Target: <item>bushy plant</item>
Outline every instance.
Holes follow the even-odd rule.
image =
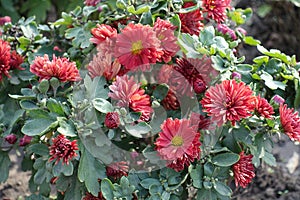
[[[22,170],[33,172],[28,186],[33,194],[27,199],[185,199],[189,198],[206,199],[230,199],[237,187],[246,188],[255,176],[255,169],[263,163],[273,166],[277,164],[272,152],[274,138],[285,135],[295,142],[300,142],[300,118],[294,109],[298,109],[300,101],[299,64],[294,56],[289,56],[276,49],[267,49],[240,27],[251,17],[252,10],[230,7],[230,0],[220,1],[182,1],[178,0],[132,1],[115,0],[87,1],[84,6],[69,12],[62,12],[61,18],[52,23],[38,24],[33,17],[13,23],[6,19],[1,25],[0,56],[1,93],[0,182],[5,182],[8,177],[10,163],[9,152],[14,149],[24,152],[22,159]],[[261,55],[253,59],[253,63],[245,63],[245,56],[239,54],[240,45],[256,46]],[[51,186],[56,189],[58,195],[50,197]]]

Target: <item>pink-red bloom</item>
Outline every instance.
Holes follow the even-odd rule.
[[[120,124],[119,114],[116,112],[108,112],[106,115],[104,123],[107,128],[112,129],[117,128]]]
[[[127,69],[134,70],[140,67],[144,68],[146,65],[146,67],[150,64],[156,63],[156,60],[160,58],[163,52],[160,47],[161,42],[156,36],[156,34],[152,27],[148,25],[136,24],[131,23],[125,27],[122,31],[122,33],[117,35],[115,51],[115,55],[118,59],[121,64]]]
[[[10,60],[10,68],[12,69],[16,69],[23,70],[25,69],[21,67],[21,65],[24,61],[24,59],[21,55],[17,54],[17,52],[16,51],[12,51],[11,53]]]
[[[30,144],[31,140],[32,140],[32,136],[25,135],[20,139],[19,144],[19,146],[25,146],[29,144]]]
[[[5,17],[0,17],[0,26],[5,25],[3,24],[7,23],[11,22],[11,18],[8,16],[3,16]]]
[[[179,13],[179,15],[181,23],[181,32],[186,33],[188,33],[192,35],[195,34],[195,35],[199,35],[201,30],[203,29],[204,25],[202,22],[204,18],[203,19],[202,12],[198,9],[196,10],[191,12],[185,13]],[[186,2],[185,4],[184,2],[183,8],[186,8],[191,7],[197,5],[192,2]]]
[[[279,105],[284,103],[285,101],[283,97],[282,99],[282,97],[278,95],[274,95],[272,99],[275,103]]]
[[[112,177],[115,181],[116,180],[122,177],[123,176],[127,176],[128,174],[129,167],[127,162],[123,161],[119,162],[117,162],[109,164],[106,168],[106,173],[108,177]]]
[[[200,144],[201,146],[199,139],[201,134],[197,132],[196,127],[190,125],[190,121],[186,119],[175,119],[167,118],[161,126],[161,131],[155,143],[157,152],[161,158],[167,161],[167,166],[174,169],[174,170],[179,171],[183,170],[185,166],[189,166],[191,162],[195,160],[200,158]]]
[[[8,77],[10,77],[9,73],[10,67],[10,50],[11,48],[9,44],[5,41],[0,39],[0,81],[1,81],[3,77],[2,76],[4,75]]]
[[[154,31],[156,32],[156,36],[161,42],[161,46],[163,54],[162,53],[161,58],[158,58],[158,61],[162,61],[162,60],[166,63],[170,62],[172,58],[177,52],[180,49],[177,43],[177,39],[174,34],[174,30],[177,28],[174,26],[169,22],[165,20],[161,20],[159,17],[156,22],[154,24]]]
[[[69,162],[72,158],[77,156],[76,150],[78,150],[77,141],[78,140],[69,141],[71,140],[67,139],[64,135],[58,135],[57,137],[53,138],[52,139],[52,144],[49,149],[50,149],[50,157],[49,161],[57,160],[55,161],[56,165],[60,160],[62,160],[62,164],[69,164]]]
[[[116,77],[116,81],[114,81],[112,85],[109,86],[110,92],[108,95],[110,97],[114,100],[118,100],[117,105],[120,107],[128,107],[129,105],[130,100],[133,94],[134,94],[139,90],[140,86],[140,84],[136,83],[133,77],[130,78],[126,75],[122,76],[118,76]]]
[[[117,35],[117,30],[114,28],[110,26],[105,24],[101,24],[100,26],[98,23],[96,27],[91,29],[91,32],[93,36],[90,40],[92,43],[99,44],[103,42],[107,39],[115,38]]]
[[[207,18],[215,20],[217,23],[221,23],[224,22],[227,17],[226,14],[226,9],[231,7],[230,6],[231,0],[203,0],[203,13],[207,15],[206,16]]]
[[[244,155],[244,154],[243,150],[240,154],[240,158],[238,162],[233,165],[233,169],[235,182],[236,187],[240,186],[239,185],[244,188],[250,183],[255,176],[254,170],[254,166],[252,163],[252,161],[253,155]]]
[[[145,95],[145,90],[141,89],[139,89],[130,97],[129,106],[134,112],[140,112],[141,114],[140,120],[143,121],[150,121],[151,117],[151,115],[153,112],[153,110],[151,106],[150,96],[146,94]]]
[[[116,77],[121,67],[120,63],[116,60],[113,61],[113,56],[107,52],[108,53],[104,53],[101,51],[97,51],[99,52],[95,55],[94,55],[93,59],[89,64],[87,68],[89,72],[89,75],[93,78],[97,76],[104,76],[107,80],[111,80]]]
[[[242,82],[237,83],[236,80],[224,80],[221,84],[217,84],[214,86],[212,86],[206,91],[205,96],[201,101],[204,113],[205,111],[210,117],[211,115],[211,120],[216,122],[218,126],[222,126],[226,121],[231,121],[234,126],[236,122],[243,118],[247,118],[247,117],[251,116],[255,108],[256,97],[253,96],[253,92],[250,87],[246,85]]]
[[[55,77],[61,81],[61,82],[72,81],[77,81],[81,80],[78,69],[77,70],[75,62],[71,62],[66,58],[60,58],[53,55],[53,57],[52,61],[50,61],[48,55],[44,55],[44,57],[40,57],[40,56],[36,57],[30,67],[30,71],[35,74],[41,79],[39,80],[45,79],[49,80],[53,77]]]
[[[256,111],[259,115],[264,117],[265,118],[272,119],[273,117],[274,112],[273,108],[268,102],[266,99],[259,96],[258,95],[256,102],[256,107],[255,109]]]
[[[17,140],[17,138],[15,134],[10,134],[6,136],[5,139],[9,144],[15,144]]]
[[[84,3],[86,6],[95,6],[100,2],[102,1],[100,0],[85,0]]]
[[[217,30],[223,34],[225,35],[227,34],[232,40],[236,40],[237,38],[237,37],[234,30],[230,29],[229,27],[224,24],[218,24],[217,26]]]
[[[287,104],[280,104],[279,112],[280,114],[280,119],[282,127],[283,130],[285,134],[289,136],[289,138],[293,141],[299,141],[300,143],[300,118],[298,112],[294,111],[294,109],[293,108],[289,108],[288,109]]]

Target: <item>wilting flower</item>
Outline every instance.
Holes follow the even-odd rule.
[[[282,97],[278,95],[274,95],[274,97],[272,99],[275,103],[279,105],[284,103],[285,101]]]
[[[9,44],[5,41],[0,39],[0,81],[2,80],[2,76],[4,75],[8,77],[11,77],[9,76],[10,64],[10,49],[11,49]]]
[[[254,170],[254,166],[252,163],[252,161],[253,155],[244,155],[244,154],[243,150],[240,154],[240,158],[238,162],[233,165],[233,169],[235,182],[236,188],[239,185],[244,188],[250,183],[255,176]]]
[[[137,69],[140,65],[140,67],[147,66],[150,64],[156,63],[156,60],[162,55],[162,51],[160,48],[160,40],[156,37],[156,33],[154,32],[153,28],[148,25],[136,24],[131,23],[125,27],[122,31],[122,33],[117,35],[115,51],[115,55],[118,59],[121,64],[126,68],[132,70]]]
[[[63,135],[59,135],[56,137],[51,139],[53,144],[52,144],[49,149],[50,149],[50,154],[51,156],[49,160],[50,161],[57,160],[55,161],[56,165],[61,159],[63,165],[64,163],[68,165],[70,160],[78,154],[74,151],[78,150],[77,141],[75,140],[71,141],[68,139]]]
[[[177,28],[174,26],[169,22],[165,20],[160,20],[162,19],[158,18],[153,27],[155,32],[156,32],[156,36],[161,42],[161,46],[163,53],[161,56],[161,58],[158,58],[158,62],[162,60],[167,63],[170,62],[172,57],[175,56],[176,52],[180,49],[177,43],[177,39],[174,34],[174,30]]]
[[[112,54],[106,53],[104,55],[104,53],[100,51],[95,55],[94,55],[93,59],[89,64],[87,68],[89,72],[89,75],[93,78],[97,76],[103,76],[108,80],[112,80],[118,73],[121,67],[121,66],[117,60],[113,61],[113,59]]]
[[[107,128],[112,129],[117,128],[120,124],[119,114],[116,112],[108,112],[106,115],[104,123]]]
[[[224,22],[227,17],[226,14],[226,9],[230,7],[231,0],[203,0],[203,13],[207,15],[206,16],[207,18],[215,20],[218,23]]]
[[[5,17],[0,17],[0,26],[4,25],[6,23],[11,22],[11,18],[8,16],[3,16]]]
[[[32,140],[32,136],[24,135],[23,138],[21,138],[19,142],[19,146],[25,146],[29,144],[30,144],[31,140]]]
[[[128,107],[129,105],[130,100],[133,94],[135,94],[135,92],[139,90],[140,86],[141,85],[135,82],[133,77],[130,78],[126,75],[122,76],[118,76],[116,77],[116,81],[114,81],[112,85],[109,86],[110,91],[111,92],[107,95],[113,99],[118,101],[117,105],[121,107]]]
[[[102,25],[97,24],[97,27],[91,29],[91,32],[93,36],[90,40],[90,42],[97,44],[99,44],[103,42],[107,39],[114,38],[117,36],[117,30],[114,28],[110,26],[105,24],[100,24]]]
[[[240,119],[248,117],[252,115],[251,112],[253,112],[255,108],[256,97],[253,96],[253,92],[250,87],[246,85],[242,82],[237,83],[236,80],[225,80],[220,84],[216,84],[216,86],[212,86],[206,91],[205,96],[201,101],[202,107],[203,107],[203,111],[208,113],[208,116],[211,116],[211,120],[216,122],[218,126],[220,126],[227,121],[231,121],[234,126],[235,122],[240,120]]]
[[[54,55],[53,54],[53,59],[54,60],[50,61],[48,55],[44,55],[44,57],[40,57],[40,56],[36,57],[30,67],[30,71],[35,74],[41,79],[39,80],[45,79],[49,80],[53,77],[55,77],[61,81],[63,82],[70,81],[77,81],[81,80],[78,69],[77,70],[75,62],[71,62],[66,58],[58,58]]]
[[[86,194],[83,198],[82,200],[105,200],[105,198],[103,196],[102,192],[99,192],[97,197],[94,196],[90,193],[86,192]]]
[[[274,112],[273,108],[268,102],[266,99],[259,96],[258,95],[256,102],[256,106],[255,110],[257,111],[259,115],[264,117],[265,118],[272,119],[273,117]]]
[[[192,35],[194,34],[198,36],[199,35],[201,30],[203,29],[204,25],[201,21],[204,19],[202,15],[202,12],[198,9],[196,10],[191,12],[185,13],[179,13],[180,20],[181,22],[181,32],[186,33],[188,33]],[[191,7],[197,5],[192,2],[186,2],[185,4],[184,2],[183,8],[186,8]]]
[[[161,158],[167,161],[167,166],[174,169],[174,170],[179,171],[183,170],[185,166],[189,166],[191,162],[195,160],[200,158],[200,143],[199,139],[200,137],[200,133],[196,131],[196,128],[190,124],[190,121],[186,119],[173,119],[169,118],[165,120],[161,126],[161,131],[155,143],[157,152]]]
[[[177,98],[174,92],[170,89],[169,89],[167,94],[165,98],[163,99],[161,103],[162,103],[163,107],[167,110],[176,110],[180,107],[180,103],[179,103]]]
[[[153,110],[151,106],[150,96],[146,94],[145,95],[145,90],[141,89],[139,89],[130,97],[129,106],[134,112],[140,112],[141,114],[140,120],[143,121],[148,121],[151,119],[151,115],[153,112]]]
[[[24,59],[21,55],[17,54],[17,52],[16,51],[12,51],[10,57],[10,68],[12,69],[16,69],[23,70],[25,69],[21,67],[21,65],[24,61]]]
[[[229,35],[231,39],[236,40],[237,38],[237,37],[234,30],[230,29],[229,27],[224,24],[218,24],[217,26],[217,30],[223,34],[225,35],[227,34]]]
[[[85,0],[84,3],[86,6],[95,6],[100,2],[102,1],[100,0]]]
[[[110,164],[106,167],[106,173],[108,177],[111,177],[115,179],[113,180],[116,180],[122,177],[123,176],[127,176],[128,174],[129,167],[127,162],[123,161],[119,162],[115,162]]]
[[[15,134],[10,134],[6,136],[5,139],[9,144],[15,144],[17,140],[17,138]]]
[[[299,113],[293,110],[295,109],[291,108],[287,108],[287,104],[280,104],[279,112],[280,114],[280,119],[283,130],[285,134],[289,136],[292,141],[299,141],[300,143],[300,118],[298,114]]]

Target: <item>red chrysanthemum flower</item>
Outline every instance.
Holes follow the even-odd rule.
[[[84,3],[86,6],[95,6],[100,2],[102,1],[100,0],[85,0]]]
[[[102,192],[99,192],[97,197],[94,196],[90,193],[86,192],[86,194],[83,198],[82,200],[105,200],[105,198],[103,196]]]
[[[180,104],[174,92],[170,89],[169,89],[167,94],[165,98],[163,99],[161,103],[162,103],[163,107],[167,110],[177,110],[180,106]]]
[[[146,94],[145,95],[145,90],[141,89],[139,89],[130,97],[129,106],[134,112],[140,112],[141,114],[140,120],[143,121],[150,121],[151,117],[151,115],[153,112],[153,110],[151,106],[150,96]]]
[[[122,33],[117,35],[115,51],[115,55],[118,59],[121,64],[127,69],[134,70],[138,67],[142,67],[147,66],[150,64],[154,64],[158,58],[162,56],[162,51],[160,48],[160,40],[156,36],[156,34],[152,27],[148,25],[136,24],[131,23],[125,27],[122,31]]]
[[[196,127],[191,125],[189,120],[185,119],[175,119],[167,118],[161,126],[161,131],[155,143],[157,152],[161,158],[167,161],[167,166],[174,169],[174,170],[179,171],[183,170],[185,166],[189,166],[191,162],[195,160],[200,158],[200,143],[199,139],[200,137],[200,133],[196,131]]]
[[[259,96],[258,95],[256,102],[256,106],[255,110],[257,111],[259,115],[264,117],[265,118],[272,119],[273,117],[274,112],[273,108],[268,102],[266,99]]]
[[[122,177],[123,176],[127,176],[128,174],[129,167],[127,162],[123,161],[119,162],[117,162],[109,164],[106,168],[106,174],[108,177],[112,177],[115,181],[116,180]]]
[[[255,108],[256,97],[253,96],[253,92],[250,87],[246,85],[242,82],[237,83],[236,80],[225,80],[220,84],[215,85],[217,86],[212,86],[206,91],[205,96],[201,101],[202,106],[205,113],[206,111],[210,117],[211,115],[211,120],[216,122],[218,126],[220,126],[227,121],[231,121],[234,126],[235,122],[241,120],[239,119],[245,118],[251,116]]]
[[[87,68],[89,72],[89,75],[93,78],[97,76],[104,76],[107,80],[111,80],[116,77],[121,67],[121,66],[117,60],[114,60],[113,62],[113,58],[112,54],[106,53],[101,52],[103,51],[97,51],[99,52],[95,55],[94,55],[93,59],[89,64]]]
[[[23,70],[25,69],[21,67],[21,65],[24,61],[24,59],[21,55],[17,54],[17,52],[16,51],[12,51],[10,59],[10,68],[12,69],[16,69]]]
[[[169,22],[165,20],[161,20],[159,17],[156,22],[154,24],[154,31],[156,32],[156,36],[161,42],[161,46],[163,53],[161,56],[161,58],[158,58],[158,61],[163,61],[166,63],[170,62],[172,58],[177,52],[180,49],[177,43],[177,39],[174,34],[174,30],[177,28],[174,26]]]
[[[135,82],[133,77],[130,78],[126,75],[122,76],[118,76],[116,77],[116,81],[111,85],[109,87],[110,91],[111,92],[107,95],[113,99],[118,101],[117,105],[120,107],[128,107],[129,105],[130,100],[133,94],[134,94],[139,90],[140,86],[141,85]]]
[[[115,38],[117,35],[117,30],[114,28],[110,26],[105,24],[100,24],[102,25],[97,24],[97,27],[91,29],[91,32],[93,36],[90,40],[90,42],[97,44],[99,44],[103,42],[107,39]]]
[[[11,48],[9,44],[5,41],[0,39],[0,81],[2,80],[2,76],[4,75],[8,77],[10,77],[9,73],[10,67],[10,50]]]
[[[63,135],[59,135],[56,137],[51,139],[53,144],[52,144],[49,149],[50,149],[50,157],[49,161],[57,160],[55,162],[56,165],[60,160],[62,160],[62,164],[66,163],[68,165],[70,160],[78,154],[74,151],[78,150],[77,141],[75,140],[71,141],[68,139]]]
[[[77,70],[75,62],[71,62],[66,58],[58,58],[54,55],[53,54],[53,59],[54,60],[50,61],[48,55],[44,55],[44,57],[40,57],[40,56],[36,57],[30,67],[30,71],[35,74],[41,79],[39,80],[46,79],[48,80],[54,77],[58,78],[58,79],[63,82],[70,81],[77,81],[81,80],[78,69]]]
[[[188,33],[192,35],[194,34],[198,36],[199,35],[201,30],[203,29],[204,25],[202,22],[203,18],[202,13],[199,9],[196,10],[191,12],[185,13],[179,13],[179,15],[181,23],[181,32],[186,33]],[[184,2],[183,8],[186,8],[191,7],[197,5],[192,2],[186,2],[185,4]]]
[[[250,183],[255,176],[254,170],[254,166],[252,163],[252,161],[253,155],[244,155],[244,154],[243,150],[240,154],[240,158],[238,162],[233,165],[233,169],[235,182],[236,188],[239,185],[244,188]]]
[[[104,123],[107,128],[112,129],[117,128],[120,124],[119,114],[116,112],[108,112],[106,115]]]
[[[287,108],[287,104],[280,104],[279,112],[280,114],[280,119],[283,130],[285,134],[289,136],[289,138],[293,141],[299,141],[300,143],[300,118],[297,111],[293,111],[295,110],[292,108]]]
[[[221,23],[224,22],[227,17],[226,14],[226,9],[231,7],[230,6],[231,0],[203,0],[203,13],[207,15],[206,16],[207,18],[215,20],[217,23]]]

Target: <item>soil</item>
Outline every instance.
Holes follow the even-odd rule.
[[[248,34],[261,41],[264,46],[269,49],[274,48],[279,49],[289,55],[297,55],[298,59],[300,56],[299,46],[300,48],[300,9],[293,4],[286,1],[243,0],[237,0],[232,2],[238,7],[243,8],[251,7],[255,11],[251,21],[244,26]],[[256,176],[251,184],[245,189],[240,188],[234,192],[233,200],[272,200],[276,199],[281,200],[300,200],[300,169],[299,165],[300,159],[300,145],[296,145],[291,142],[287,136],[282,135],[281,138],[275,141],[274,153],[277,160],[277,166],[273,167],[267,166],[261,166],[256,171]],[[0,200],[20,200],[30,194],[28,187],[30,172],[23,172],[20,168],[20,162],[21,158],[14,153],[10,155],[12,160],[12,164],[8,181],[4,184],[0,184]],[[252,59],[260,53],[254,47],[244,46],[239,51],[241,55],[246,55],[247,62],[251,63]],[[258,16],[258,11],[262,5],[271,5],[272,10],[263,17]]]

